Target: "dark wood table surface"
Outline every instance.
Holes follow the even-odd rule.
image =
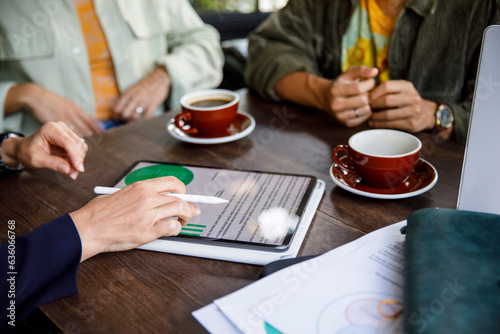
[[[215,145],[196,145],[177,141],[166,132],[166,122],[178,112],[172,111],[158,118],[127,125],[87,139],[90,148],[85,162],[86,172],[75,181],[48,170],[25,170],[5,180],[0,180],[1,188],[0,213],[3,229],[0,234],[2,243],[6,240],[6,225],[8,220],[16,220],[16,235],[28,233],[37,227],[65,213],[78,209],[94,197],[93,187],[97,185],[113,185],[119,176],[137,160],[149,160],[229,168],[311,174],[326,181],[326,191],[300,251],[299,255],[319,254],[351,241],[374,230],[405,219],[414,210],[431,207],[455,208],[459,185],[464,147],[452,141],[440,142],[427,132],[416,135],[423,141],[422,157],[438,169],[439,179],[433,189],[417,197],[397,200],[378,200],[354,195],[336,186],[329,176],[328,171],[333,162],[332,152],[336,145],[345,144],[350,136],[366,127],[344,128],[324,113],[289,104],[265,102],[246,90],[239,91],[242,99],[240,109],[253,115],[257,124],[255,130],[247,137],[235,142]],[[115,333],[142,332],[184,333],[203,332],[202,326],[192,317],[191,312],[255,281],[262,267],[235,263],[139,250],[101,254],[81,263],[77,277],[79,294],[40,306],[41,310],[63,331],[71,333],[111,332]]]

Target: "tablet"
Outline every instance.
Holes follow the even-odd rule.
[[[268,261],[243,260],[233,257],[238,254],[237,250],[247,258],[249,254],[260,252],[282,254],[298,251],[298,247],[290,247],[298,242],[300,246],[324,191],[324,182],[319,182],[315,176],[272,172],[227,169],[149,161],[138,161],[113,185],[117,187],[123,187],[138,181],[165,176],[175,176],[184,183],[188,194],[214,196],[229,200],[223,204],[209,204],[195,203],[201,210],[201,214],[191,219],[178,236],[162,238],[139,248],[173,253],[207,257],[246,263],[264,264]],[[263,257],[279,260],[280,256]]]

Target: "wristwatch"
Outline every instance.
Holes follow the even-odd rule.
[[[442,131],[448,129],[453,125],[454,119],[453,113],[451,109],[448,105],[444,104],[440,104],[437,109],[436,112],[436,123],[435,127],[439,130]]]
[[[6,132],[8,133],[4,133],[0,134],[0,172],[16,171],[20,170],[25,167],[21,164],[20,164],[14,167],[8,166],[3,163],[2,158],[2,146],[3,142],[5,139],[14,138],[25,137],[22,134],[13,132]]]

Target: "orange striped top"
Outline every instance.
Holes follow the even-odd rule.
[[[111,107],[114,102],[119,96],[119,91],[111,56],[104,33],[95,12],[94,5],[92,0],[73,0],[79,17],[81,27],[85,38],[90,65],[94,96],[96,107],[96,119],[103,120],[111,119],[113,115]]]

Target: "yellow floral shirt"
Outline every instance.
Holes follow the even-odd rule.
[[[380,73],[376,79],[377,83],[381,83],[390,79],[388,65],[388,51],[392,34],[394,30],[397,19],[397,17],[392,18],[386,15],[380,8],[376,0],[360,0],[360,3],[354,12],[347,30],[342,39],[342,48],[341,65],[343,73],[351,66],[359,66],[364,65],[370,67],[377,67]]]

